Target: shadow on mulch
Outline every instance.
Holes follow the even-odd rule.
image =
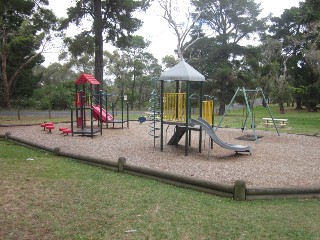
[[[237,138],[235,138],[239,140],[250,141],[255,141],[256,139],[254,135],[248,134],[246,135],[244,135]],[[260,135],[257,135],[257,139],[261,138],[264,136]]]

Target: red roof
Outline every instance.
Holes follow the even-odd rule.
[[[95,79],[95,77],[89,74],[81,74],[77,80],[76,79],[74,83],[77,84],[86,84],[84,83],[89,82],[91,84],[98,85],[100,84],[98,80]]]

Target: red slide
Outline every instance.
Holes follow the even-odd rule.
[[[103,107],[102,110],[102,121],[105,122],[112,122],[113,120],[113,116],[106,112],[106,111]],[[98,120],[100,115],[100,105],[94,105],[93,107],[92,105],[93,117],[97,120]]]

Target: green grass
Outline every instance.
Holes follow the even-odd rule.
[[[282,128],[278,128],[280,132],[295,133],[301,134],[320,135],[320,112],[309,112],[305,109],[301,110],[296,110],[295,108],[289,107],[286,108],[285,114],[280,114],[278,105],[271,105],[270,107],[272,114],[274,118],[288,119],[288,123],[286,127]],[[245,121],[246,111],[245,109],[239,109],[237,110],[233,110],[227,113],[224,119],[221,124],[221,127],[241,128],[244,121]],[[261,106],[254,107],[253,114],[257,129],[264,130],[275,131],[274,127],[264,127],[263,124],[262,118],[270,117],[268,109]],[[220,122],[221,116],[215,116],[215,126]],[[247,124],[247,128],[251,126],[251,122],[248,118]]]
[[[70,159],[58,157],[40,150],[34,150],[0,140],[0,239],[320,239],[320,230],[319,219],[320,213],[319,200],[279,200],[240,202],[180,188],[154,181],[113,172],[80,163]]]
[[[269,105],[274,118],[284,118],[288,119],[288,123],[286,127],[278,129],[282,132],[315,135],[320,135],[320,112],[309,112],[305,109],[301,110],[297,110],[291,107],[286,107],[285,114],[280,114],[278,105]],[[36,124],[41,123],[46,121],[59,122],[63,122],[70,121],[70,116],[57,117],[49,119],[48,115],[44,116],[21,116],[19,121],[16,116],[0,116],[0,124],[25,124],[29,123]],[[245,119],[246,112],[245,109],[239,109],[228,112],[226,116],[222,122],[221,127],[239,128],[240,130]],[[268,109],[261,106],[254,107],[253,115],[255,120],[257,130],[262,130],[275,131],[275,129],[271,126],[267,128],[263,126],[262,118],[266,117],[270,117]],[[136,114],[130,114],[129,117],[130,120],[137,120],[142,115]],[[219,122],[222,116],[215,115],[215,119],[214,123],[216,126]],[[121,115],[118,110],[118,114],[114,117],[117,119],[121,119]],[[252,126],[249,118],[247,122],[247,127]]]
[[[53,117],[49,118],[48,113],[47,115],[35,116],[20,116],[20,119],[18,119],[18,115],[12,116],[2,116],[0,113],[0,125],[27,124],[39,124],[45,122],[52,122],[56,123],[61,122],[70,122],[71,120],[69,115],[58,117]],[[136,122],[141,115],[137,114],[129,114],[129,119],[132,120],[136,120]],[[118,114],[114,116],[117,119],[121,119],[121,114]],[[126,120],[126,114],[123,119]]]

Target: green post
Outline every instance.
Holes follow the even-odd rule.
[[[200,85],[201,85],[200,92],[200,97],[199,102],[200,100],[199,107],[199,115],[202,119],[202,115],[203,109],[202,110],[203,98],[203,82],[201,82]],[[202,148],[202,128],[200,125],[199,138],[199,151],[201,154]]]
[[[247,95],[246,90],[243,86],[242,90],[243,94],[244,95],[246,104],[248,111],[249,118],[250,118],[253,131],[256,143],[258,143],[258,138],[256,133],[255,124],[253,116],[251,109],[251,105],[250,107]]]
[[[185,140],[185,156],[188,156],[188,151],[189,143],[188,144],[189,137],[188,139],[189,135],[189,106],[190,108],[189,100],[190,86],[189,81],[186,81],[186,131],[185,135],[186,133]]]
[[[160,148],[162,152],[163,150],[163,125],[164,125],[163,121],[163,117],[164,113],[163,115],[164,106],[163,99],[164,101],[163,97],[164,87],[164,82],[162,79],[160,89],[161,94],[160,92],[160,105],[161,119],[160,136]]]

